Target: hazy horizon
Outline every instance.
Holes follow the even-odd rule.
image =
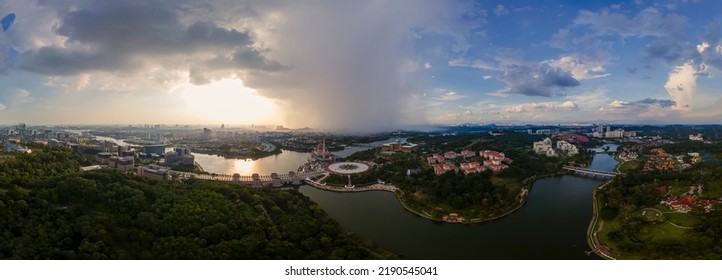
[[[0,121],[4,123],[83,125],[141,124],[282,125],[286,127],[373,132],[428,125],[538,123],[717,124],[722,118],[722,48],[719,7],[716,1],[604,1],[591,3],[574,1],[481,1],[189,1],[32,1],[11,0],[0,4],[3,31],[0,35]]]

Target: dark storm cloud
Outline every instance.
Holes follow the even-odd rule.
[[[242,31],[221,27],[214,23],[201,21],[184,24],[179,19],[179,7],[149,2],[101,1],[80,7],[76,10],[60,13],[61,21],[55,31],[57,35],[67,38],[65,46],[47,46],[21,54],[20,63],[21,68],[35,72],[56,75],[72,75],[92,70],[113,71],[135,70],[150,64],[163,63],[163,58],[174,56],[186,56],[181,61],[201,67],[213,67],[227,69],[234,69],[272,71],[283,69],[282,65],[265,57],[264,51],[254,47],[253,35],[248,31]],[[176,63],[168,66],[175,67],[183,66]]]
[[[551,67],[546,65],[542,65],[536,68],[524,65],[511,65],[498,79],[507,84],[507,88],[502,90],[500,93],[505,94],[518,94],[530,96],[540,96],[549,97],[561,95],[560,89],[579,86],[580,82],[569,73],[558,68]]]

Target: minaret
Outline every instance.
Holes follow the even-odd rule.
[[[344,187],[349,188],[353,188],[356,187],[352,185],[351,179],[351,175],[347,175],[348,177],[348,184]]]

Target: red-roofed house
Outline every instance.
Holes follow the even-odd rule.
[[[693,163],[697,163],[701,162],[701,157],[699,156],[695,156],[691,158],[691,162]]]
[[[453,170],[457,173],[458,169],[455,165],[451,164],[434,164],[433,166],[436,175],[440,175],[443,174],[448,171]]]
[[[484,162],[484,166],[491,170],[495,173],[497,173],[509,167],[507,166],[509,165],[502,164],[500,160],[496,159],[492,160],[485,160]]]
[[[436,164],[437,162],[436,158],[434,156],[431,156],[427,157],[427,162],[430,164]]]
[[[486,159],[492,159],[504,160],[505,156],[505,154],[504,153],[491,150],[483,150],[479,152],[480,156]]]
[[[660,193],[661,194],[666,194],[670,187],[664,186],[660,186],[656,188],[656,191]]]
[[[461,169],[464,170],[465,174],[476,173],[484,172],[487,168],[483,166],[478,162],[464,162],[466,163],[461,163]]]
[[[444,158],[449,159],[455,159],[457,157],[457,153],[453,151],[449,151],[444,153]]]
[[[674,200],[669,203],[669,206],[673,209],[677,211],[683,212],[687,212],[691,210],[696,204],[696,198],[692,196],[686,195],[688,196],[684,196],[677,200]]]
[[[435,174],[438,175],[443,174],[445,172],[444,168],[444,164],[434,164],[433,166]]]
[[[461,150],[461,155],[466,159],[468,157],[472,157],[476,156],[476,152],[475,151],[467,150],[463,150],[462,152]]]

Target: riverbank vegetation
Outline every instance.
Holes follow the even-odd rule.
[[[85,158],[71,151],[43,149],[0,162],[0,234],[0,258],[5,259],[361,259],[394,257],[372,244],[346,232],[313,202],[295,190],[264,190],[233,186],[220,182],[193,180],[182,182],[151,180],[106,170],[78,173],[78,167],[87,163]]]
[[[225,158],[236,159],[257,159],[273,155],[280,154],[281,150],[267,143],[261,144],[250,142],[233,142],[229,143],[223,142],[225,143],[216,143],[196,144],[192,145],[192,151],[197,152],[221,156]]]

